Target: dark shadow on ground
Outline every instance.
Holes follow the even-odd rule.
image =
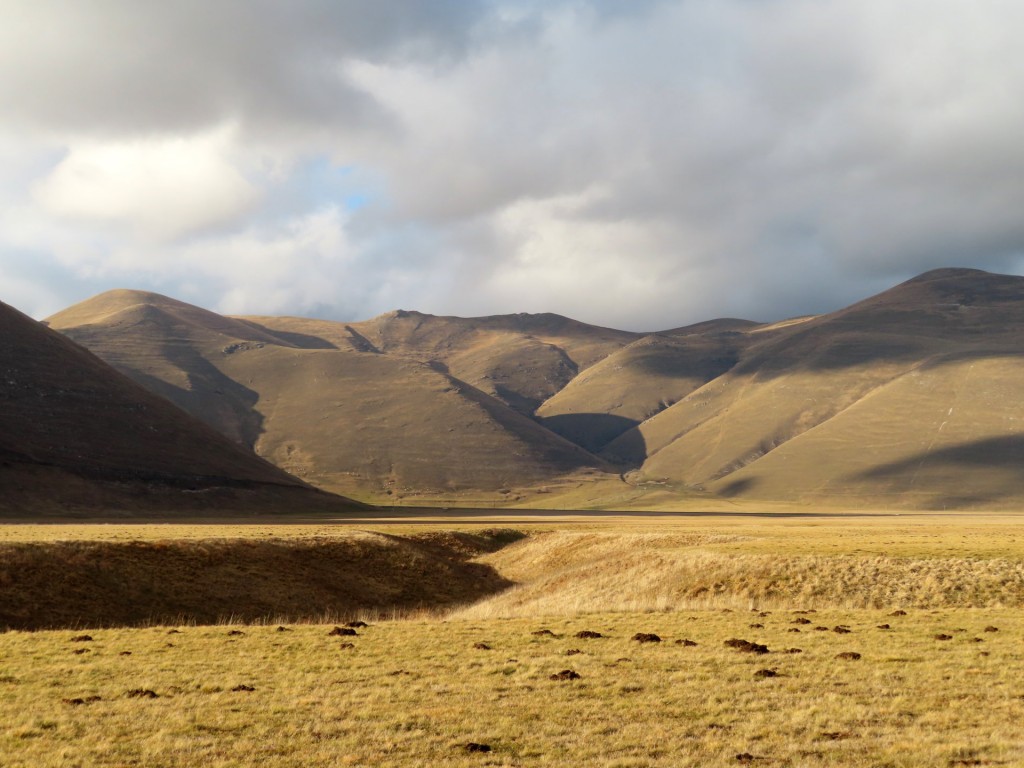
[[[610,414],[598,413],[574,413],[558,415],[540,419],[540,423],[555,433],[593,453],[597,453],[609,443],[639,424],[637,420]],[[637,455],[637,448],[643,453],[643,436],[636,432],[640,446],[630,446],[629,454],[631,459]]]
[[[158,625],[307,621],[353,618],[360,614],[451,607],[476,601],[514,586],[490,566],[473,561],[474,556],[498,549],[520,537],[515,530],[407,536],[339,537],[333,540],[266,541],[251,539],[221,539],[144,542],[76,541],[0,545],[4,589],[0,607],[0,630]]]
[[[937,485],[946,479],[950,471],[958,471],[966,478],[955,494],[936,493],[935,498],[939,504],[950,508],[976,505],[1018,495],[1024,490],[1024,435],[1010,435],[979,440],[918,454],[905,460],[883,464],[853,475],[852,480],[886,482],[893,493],[917,491],[933,482]],[[1004,482],[994,483],[991,475],[986,475],[984,487],[974,487],[969,483],[970,469],[997,469],[1004,474]]]

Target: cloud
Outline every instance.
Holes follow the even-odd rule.
[[[72,281],[136,283],[219,309],[366,316],[397,307],[455,314],[553,310],[594,322],[648,330],[727,314],[763,319],[835,308],[931,267],[958,265],[1013,272],[1024,269],[1024,154],[1018,146],[1024,131],[1024,54],[1014,34],[1024,25],[1024,6],[1005,0],[828,0],[653,0],[625,5],[597,0],[469,2],[246,2],[146,4],[45,2],[7,6],[0,34],[0,227],[0,261],[31,251],[48,268],[50,291],[74,300]]]
[[[224,129],[196,136],[141,139],[111,143],[88,142],[72,146],[68,154],[34,189],[35,199],[53,215],[126,226],[134,234],[143,238],[168,239],[238,217],[254,203],[258,195],[257,191],[232,164],[227,156],[230,146],[230,130]]]

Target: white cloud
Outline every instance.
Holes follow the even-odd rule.
[[[168,239],[234,219],[251,207],[259,193],[230,161],[232,129],[223,128],[196,136],[152,138],[113,142],[77,142],[48,176],[34,187],[35,198],[48,211],[56,216],[95,221],[125,227],[131,235],[149,239]]]

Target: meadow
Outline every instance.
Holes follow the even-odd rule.
[[[52,542],[67,536],[112,542],[228,540],[277,537],[294,540],[363,537],[372,529],[405,538],[512,523],[529,536],[471,558],[516,584],[467,605],[355,611],[334,620],[269,615],[248,623],[156,625],[0,633],[0,762],[6,766],[477,765],[600,766],[931,766],[1024,765],[1024,576],[1024,543],[1016,516],[912,515],[908,516],[734,517],[479,518],[366,520],[340,527],[323,521],[300,526],[4,526],[3,543]]]

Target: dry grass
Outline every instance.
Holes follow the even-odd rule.
[[[348,765],[731,766],[743,752],[758,758],[755,764],[787,766],[895,766],[1022,765],[1024,626],[1018,612],[957,610],[913,613],[896,619],[881,611],[823,611],[806,617],[821,626],[849,625],[849,635],[794,625],[797,614],[706,611],[692,613],[591,615],[584,618],[389,622],[360,630],[358,638],[329,638],[326,626],[242,627],[242,635],[229,636],[229,627],[186,627],[177,635],[160,628],[93,631],[93,642],[71,642],[72,632],[0,634],[0,753],[6,766]],[[722,644],[732,636],[768,644],[771,654],[743,654]],[[664,642],[641,645],[628,639],[638,631],[658,633]],[[555,682],[548,677],[570,667],[582,676],[577,682]],[[470,742],[489,744],[490,754],[468,753],[460,746]],[[601,631],[603,639],[575,639],[579,630]],[[128,691],[152,690],[159,698],[132,698]],[[837,653],[860,652],[860,661],[837,660]],[[758,679],[760,669],[776,669],[778,677]],[[558,637],[535,637],[539,628],[548,628]],[[683,638],[699,643],[695,648],[677,644]],[[231,691],[242,684],[254,691]]]
[[[1024,547],[1017,517],[932,516],[877,518],[610,518],[580,523],[534,516],[518,521],[534,535],[477,559],[521,585],[456,613],[376,623],[353,637],[332,637],[324,624],[216,626],[155,627],[0,633],[0,761],[4,766],[359,765],[418,766],[733,766],[744,753],[766,767],[1024,765],[1024,627],[1021,567]],[[81,533],[119,545],[177,534],[177,527],[116,525],[69,529],[52,526],[0,527],[8,542]],[[288,541],[376,539],[343,526],[225,526],[218,530],[256,546],[270,534]],[[374,526],[396,532],[418,530],[430,547],[452,542],[439,528],[479,529],[496,521],[464,517],[422,526],[410,518]],[[767,655],[744,653],[724,646],[731,637],[768,645]],[[637,632],[656,633],[664,642],[642,645],[629,639]],[[210,528],[190,532],[196,545],[209,546]],[[549,677],[570,668],[579,680],[557,682]],[[489,753],[466,752],[469,742],[491,745]],[[601,632],[603,639],[576,638],[580,630]],[[157,698],[130,697],[134,690],[152,690]],[[71,641],[85,632],[93,641]]]

